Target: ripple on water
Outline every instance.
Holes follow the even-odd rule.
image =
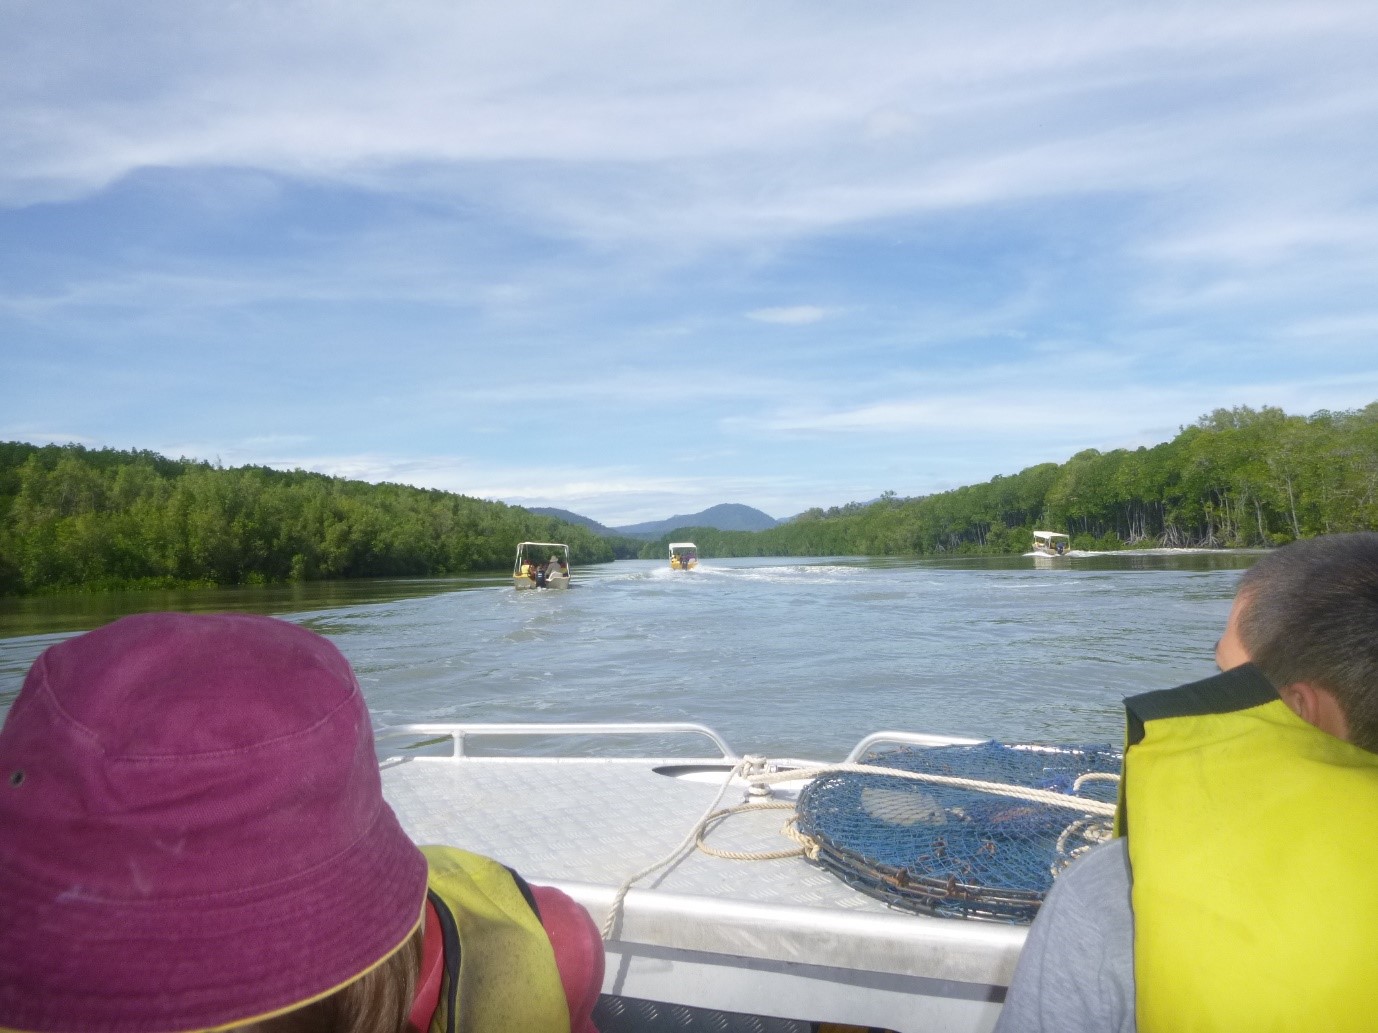
[[[378,584],[330,598],[197,597],[194,608],[243,608],[284,614],[330,636],[351,659],[377,721],[692,720],[715,726],[738,749],[797,756],[838,756],[868,732],[884,727],[992,737],[1007,741],[1119,741],[1123,696],[1206,676],[1240,568],[1252,558],[1097,556],[1041,570],[1019,556],[974,562],[715,560],[690,573],[671,572],[659,561],[631,561],[578,570],[570,592],[515,592],[505,580],[411,582],[389,594]],[[68,632],[46,627],[0,639],[0,706],[7,706],[37,653]],[[87,626],[79,613],[68,627]]]

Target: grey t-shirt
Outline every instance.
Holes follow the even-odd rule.
[[[1136,1030],[1133,961],[1133,921],[1130,891],[1130,871],[1125,840],[1120,838],[1091,850],[1059,876],[1035,919],[1015,971],[995,1033],[1132,1033]]]

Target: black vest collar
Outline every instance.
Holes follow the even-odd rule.
[[[1145,722],[1165,718],[1225,713],[1247,709],[1277,700],[1279,696],[1276,689],[1253,664],[1245,664],[1209,678],[1170,689],[1153,691],[1125,699],[1127,745],[1132,746],[1143,739]]]

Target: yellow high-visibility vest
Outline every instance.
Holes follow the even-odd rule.
[[[570,1033],[570,1015],[551,943],[533,907],[513,873],[492,859],[450,847],[422,846],[429,864],[429,890],[445,907],[437,906],[445,939],[445,969],[438,1006],[429,1033],[486,1033],[491,1030],[519,1033]]]
[[[1257,669],[1249,664],[1204,681],[1126,700],[1129,728],[1117,828],[1127,836],[1132,871],[1137,1025],[1141,1033],[1264,1033],[1277,1030],[1340,1033],[1378,1030],[1378,756],[1323,732],[1295,716]]]

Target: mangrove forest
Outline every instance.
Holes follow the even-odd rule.
[[[904,498],[890,492],[869,503],[810,510],[774,528],[758,532],[726,532],[708,528],[679,529],[640,550],[643,557],[661,558],[671,538],[694,539],[702,556],[912,555],[1021,553],[1030,550],[1034,528],[1068,533],[1075,549],[1106,550],[1139,547],[1266,547],[1324,533],[1378,529],[1378,404],[1357,410],[1296,416],[1274,407],[1219,409],[1186,427],[1170,442],[1132,450],[1082,451],[1063,463],[1045,463],[982,483],[921,497]]]
[[[224,468],[186,459],[173,460],[149,451],[90,450],[78,445],[40,446],[0,442],[0,595],[53,590],[261,583],[314,579],[456,574],[511,569],[516,543],[524,539],[567,542],[575,565],[614,560],[614,544],[588,530],[500,503],[395,484],[372,484],[297,470],[288,472],[262,467]]]
[[[683,527],[652,543],[601,536],[584,527],[508,505],[447,492],[260,467],[231,468],[149,452],[0,442],[0,594],[123,587],[262,583],[312,579],[457,574],[507,569],[518,540],[567,541],[577,566],[636,554],[660,560],[670,539],[694,539],[702,556],[915,555],[1025,552],[1035,528],[1069,533],[1076,549],[1154,547],[1266,547],[1321,533],[1378,528],[1378,405],[1377,401],[1362,409],[1297,416],[1272,407],[1219,409],[1156,446],[1101,452],[1092,450],[955,490],[907,499],[889,491],[873,502],[809,510],[772,529],[752,532]]]

